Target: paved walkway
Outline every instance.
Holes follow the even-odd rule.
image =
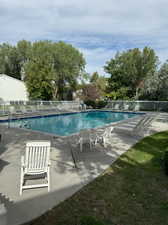
[[[99,175],[121,155],[143,137],[132,137],[126,134],[118,133],[113,132],[106,149],[99,145],[97,145],[91,152],[86,144],[82,153],[79,152],[79,146],[75,145],[76,141],[76,137],[57,137],[50,135],[17,128],[6,128],[0,124],[0,132],[2,135],[2,141],[0,144],[0,201],[4,203],[7,209],[7,225],[17,225],[31,220],[39,216],[59,203],[69,197]],[[50,140],[52,144],[51,159],[51,190],[48,194],[47,188],[28,190],[23,191],[23,195],[19,197],[20,169],[20,162],[21,154],[25,147],[25,140]],[[164,121],[161,119],[152,123],[147,133],[145,133],[141,136],[145,136],[159,131],[168,130],[168,125],[165,121],[165,115],[164,117]],[[74,169],[74,164],[72,159],[71,150],[75,153],[75,158],[77,162],[78,169]]]

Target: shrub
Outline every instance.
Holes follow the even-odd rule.
[[[168,150],[166,150],[164,157],[164,162],[165,172],[167,176],[168,174]]]
[[[107,102],[105,101],[98,101],[97,104],[97,108],[104,108],[107,104]]]
[[[89,216],[86,216],[81,218],[81,222],[80,225],[106,225],[104,223],[98,220],[93,217]]]
[[[91,107],[96,108],[96,102],[93,100],[85,100],[84,103],[88,106],[93,106]]]

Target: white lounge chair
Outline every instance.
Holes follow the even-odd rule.
[[[124,104],[124,109],[122,110],[127,111],[129,111],[130,106],[128,105],[130,104]]]
[[[118,111],[120,110],[120,104],[118,103],[117,102],[114,106],[113,110]]]
[[[48,192],[50,189],[50,147],[51,145],[49,141],[28,141],[26,144],[26,148],[25,153],[21,158],[21,169],[20,188],[20,195],[22,195],[22,191],[25,189],[35,188],[42,187],[48,187]],[[46,177],[47,181],[45,184],[39,184],[29,185],[25,185],[25,180],[28,180],[28,177],[26,179],[26,176],[29,176],[33,178],[33,175],[35,179],[38,176],[42,175]]]
[[[123,123],[118,126],[115,126],[114,130],[117,132],[125,133],[128,134],[133,135],[131,136],[137,135],[139,136],[142,131],[146,131],[151,123],[155,119],[156,115],[150,114],[151,115],[147,115],[141,116],[141,118],[137,121],[132,121],[132,122],[130,121],[126,123]]]
[[[140,111],[140,105],[138,104],[137,103],[134,107],[133,111],[136,111],[134,112],[139,111]]]
[[[79,135],[79,139],[78,143],[80,144],[80,150],[82,153],[83,149],[83,144],[85,143],[89,143],[90,149],[92,149],[92,145],[96,145],[97,143],[98,138],[95,132],[85,130],[81,130]]]

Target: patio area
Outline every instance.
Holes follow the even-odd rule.
[[[5,204],[7,211],[7,224],[12,225],[21,224],[39,216],[59,203],[69,197],[88,183],[98,176],[122,154],[143,137],[160,131],[168,130],[168,125],[165,121],[168,115],[168,114],[162,114],[157,116],[157,120],[152,123],[147,132],[140,137],[135,137],[128,135],[125,133],[119,133],[113,132],[108,142],[107,148],[102,147],[104,146],[98,144],[93,150],[89,150],[88,146],[86,145],[83,152],[79,152],[79,146],[76,145],[77,136],[65,137],[58,137],[51,135],[38,132],[34,132],[30,130],[25,130],[17,128],[6,128],[0,124],[0,132],[2,135],[2,139],[0,145],[0,201]],[[50,140],[52,145],[51,158],[51,190],[48,194],[47,188],[41,188],[30,190],[25,190],[22,196],[19,196],[20,172],[20,164],[21,154],[25,149],[25,142],[29,140]],[[75,169],[72,154],[73,153],[78,168]],[[139,121],[135,117],[134,122]]]

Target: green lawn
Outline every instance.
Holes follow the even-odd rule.
[[[163,158],[166,147],[168,147],[168,132],[162,132],[149,137],[145,138],[137,144],[121,157],[99,177],[68,199],[41,217],[28,224],[31,225],[80,225],[80,221],[83,216],[89,215],[108,225],[168,225],[168,177],[164,174],[163,163]],[[84,225],[97,225],[92,223]]]

